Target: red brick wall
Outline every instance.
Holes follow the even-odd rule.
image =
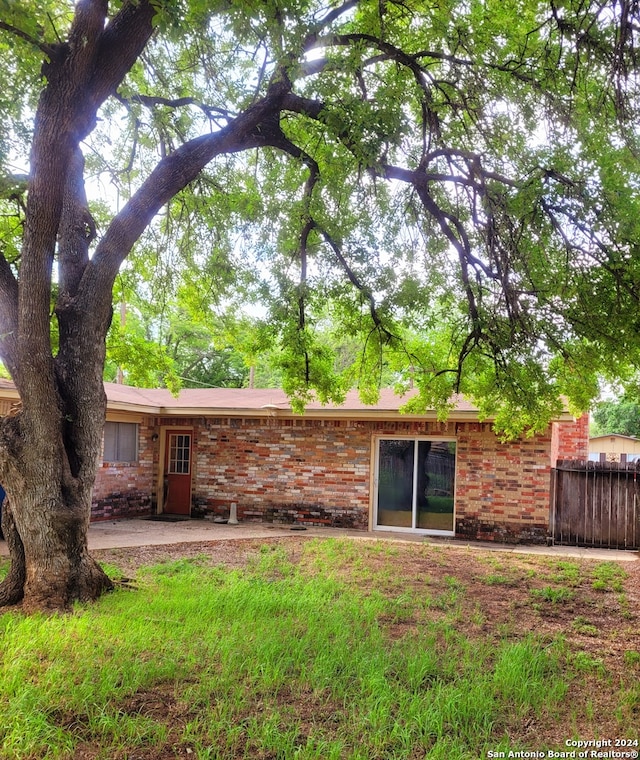
[[[93,495],[91,520],[96,521],[124,517],[134,517],[151,514],[152,504],[154,492],[154,479],[157,468],[155,461],[157,444],[152,441],[153,430],[151,418],[147,418],[139,427],[139,456],[137,462],[101,462],[98,467]]]
[[[196,464],[197,474],[193,489],[195,503],[227,517],[231,502],[237,502],[239,518],[284,522],[305,521],[313,524],[368,528],[370,460],[370,431],[365,423],[306,420],[277,420],[259,419],[208,420],[195,431],[197,441]]]
[[[230,503],[237,503],[239,518],[366,528],[369,522],[372,457],[376,436],[437,435],[457,439],[456,536],[511,541],[546,541],[548,526],[552,433],[504,444],[494,435],[489,424],[474,423],[317,421],[311,420],[232,420],[208,420],[195,434],[198,441],[196,481],[194,485],[194,499],[197,505],[227,517]],[[557,431],[558,444],[578,439],[582,429],[579,425],[575,431]]]
[[[552,467],[560,459],[586,460],[589,456],[589,414],[584,414],[573,423],[555,422],[552,426]]]
[[[456,499],[456,536],[490,540],[539,542],[546,540],[549,519],[551,434],[501,443],[488,424],[466,423],[458,437]]]

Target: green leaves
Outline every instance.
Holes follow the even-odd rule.
[[[215,7],[222,32],[198,43],[201,63],[216,71],[215,60],[233,61],[235,74],[224,83],[225,108],[241,108],[250,91],[236,80],[254,76],[255,93],[264,92],[271,74],[318,108],[279,111],[278,120],[298,156],[283,154],[278,145],[235,163],[232,173],[214,166],[212,184],[199,196],[185,196],[182,208],[194,203],[218,230],[226,221],[245,231],[233,266],[256,262],[266,306],[271,301],[269,336],[277,345],[276,375],[301,404],[314,392],[327,399],[353,383],[371,400],[381,382],[419,386],[417,405],[434,405],[445,411],[451,392],[464,391],[508,432],[541,429],[560,408],[560,395],[568,396],[575,409],[586,407],[598,391],[598,373],[614,375],[618,349],[624,345],[626,363],[640,359],[632,324],[637,305],[634,239],[639,217],[631,167],[634,161],[623,139],[608,139],[617,126],[607,100],[616,20],[595,7],[523,2],[456,3],[358,2],[353,11],[334,14],[330,30],[312,28],[323,11],[313,3],[231,3]],[[327,344],[327,318],[332,329],[360,343],[345,367]],[[194,2],[184,14],[199,12]],[[300,58],[302,40],[309,54]]]
[[[185,175],[181,189],[152,223],[124,267],[117,287],[130,312],[124,336],[114,332],[109,345],[131,364],[137,350],[159,379],[174,372],[201,382],[246,381],[246,364],[259,363],[261,351],[273,358],[270,380],[282,382],[299,407],[313,397],[337,400],[351,384],[372,401],[381,383],[418,387],[417,405],[433,405],[445,413],[451,392],[464,392],[509,433],[542,428],[566,396],[577,411],[597,395],[599,378],[629,377],[640,363],[640,200],[638,174],[637,10],[630,5],[512,0],[422,2],[393,0],[321,4],[315,0],[154,0],[156,32],[113,99],[106,103],[84,147],[90,192],[101,233],[157,168],[175,164],[173,177]],[[36,5],[0,0],[0,47],[11,61],[0,81],[0,112],[8,126],[0,150],[0,202],[8,212],[0,221],[1,250],[10,262],[19,261],[21,200],[10,197],[10,177],[28,153],[41,64],[51,46],[65,40],[75,10],[59,1]],[[211,136],[223,146],[196,176],[184,163],[182,145],[197,153]],[[154,358],[149,346],[154,342],[165,348]]]
[[[108,380],[115,381],[117,370],[122,370],[126,379],[126,384],[141,387],[153,388],[158,387],[166,387],[176,393],[181,386],[180,380],[177,374],[175,364],[160,345],[153,341],[148,340],[132,331],[119,326],[112,326],[107,341],[108,360],[106,370]]]
[[[617,434],[636,437],[640,436],[640,404],[629,399],[622,399],[618,401],[609,400],[600,402],[593,411],[593,419],[595,424],[594,435]]]

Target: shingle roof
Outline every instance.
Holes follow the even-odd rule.
[[[109,410],[167,416],[293,416],[290,402],[284,391],[277,389],[220,388],[198,389],[182,389],[177,397],[166,389],[154,389],[140,388],[112,383],[104,383]],[[370,419],[396,417],[401,414],[400,410],[416,392],[401,396],[390,389],[381,389],[379,401],[374,405],[367,405],[361,401],[356,390],[349,391],[342,405],[323,405],[315,400],[306,406],[305,416],[321,418],[342,417],[356,417]],[[477,408],[461,396],[453,399],[454,405],[449,415],[449,419],[478,419]],[[0,395],[13,399],[18,398],[13,381],[0,378]],[[423,414],[410,416],[435,420],[435,411],[427,411]],[[565,414],[560,419],[569,419],[571,415]]]
[[[110,383],[104,383],[110,408],[146,409],[152,413],[172,415],[186,413],[198,416],[203,415],[252,413],[261,415],[276,414],[292,414],[290,402],[284,391],[277,389],[220,388],[208,389],[182,389],[177,397],[165,389],[144,389]],[[399,396],[391,389],[382,389],[378,402],[374,405],[363,404],[356,391],[349,391],[343,405],[323,405],[315,400],[306,406],[305,416],[356,415],[366,417],[389,414],[398,414],[399,410],[413,395]],[[457,398],[452,416],[458,414],[477,416],[477,409],[463,398]],[[434,412],[427,412],[425,416],[434,417]]]

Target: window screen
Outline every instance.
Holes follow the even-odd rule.
[[[104,430],[104,451],[103,460],[109,462],[138,462],[138,424],[132,423],[106,422]]]

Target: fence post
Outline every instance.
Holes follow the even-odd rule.
[[[557,466],[551,469],[550,486],[550,540],[549,545],[554,545],[556,537],[555,533],[556,513],[556,505],[557,491],[556,493],[558,479],[557,474]]]

